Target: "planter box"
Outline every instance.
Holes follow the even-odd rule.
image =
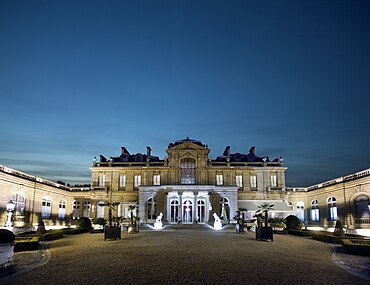
[[[237,234],[241,234],[244,233],[244,225],[241,225],[237,223],[235,226],[236,232]]]
[[[272,227],[257,227],[256,230],[256,240],[269,240],[273,241],[273,231]]]
[[[1,243],[0,246],[0,277],[5,276],[14,272],[15,268],[15,264],[13,259],[14,251],[14,242],[10,242],[8,243]]]
[[[104,240],[111,239],[121,239],[121,227],[117,226],[112,226],[114,227],[105,227],[104,230]]]

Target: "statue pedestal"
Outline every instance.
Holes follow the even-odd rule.
[[[221,230],[222,228],[222,222],[220,221],[215,221],[214,224],[214,229],[217,230]]]
[[[162,229],[162,225],[163,226],[162,222],[155,222],[154,225],[154,229],[158,230]]]

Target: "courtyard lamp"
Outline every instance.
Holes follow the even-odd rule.
[[[12,227],[12,220],[13,212],[15,208],[15,204],[16,205],[11,199],[7,204],[6,202],[7,217],[7,221],[5,225],[7,227]]]

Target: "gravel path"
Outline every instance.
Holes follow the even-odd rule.
[[[332,262],[332,248],[326,244],[309,239],[290,236],[274,235],[274,242],[267,242],[255,241],[253,232],[246,235],[238,235],[232,232],[217,232],[206,230],[175,230],[161,232],[143,231],[135,235],[124,234],[122,240],[104,242],[102,234],[84,234],[76,236],[68,236],[64,238],[50,243],[51,260],[46,264],[22,275],[12,276],[6,279],[6,284],[111,284],[291,284],[295,283],[304,284],[370,284],[366,280],[359,278],[348,273]]]

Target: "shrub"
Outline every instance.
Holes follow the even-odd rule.
[[[302,229],[302,224],[301,220],[297,217],[293,215],[289,215],[286,219],[285,218],[286,222],[287,229],[300,230]]]
[[[338,220],[336,223],[333,235],[335,236],[339,236],[341,237],[345,235],[341,221]]]
[[[103,218],[94,218],[96,219],[92,219],[92,222],[95,224],[102,225],[104,226],[106,224],[107,220]]]
[[[85,217],[81,217],[78,221],[77,224],[77,228],[80,229],[88,229],[92,228],[91,220],[89,218]]]
[[[285,219],[283,218],[271,218],[268,220],[268,224],[269,223],[271,227],[276,228],[284,228],[282,229],[286,228],[286,226]]]
[[[15,252],[33,250],[37,250],[39,246],[39,236],[34,236],[26,237],[22,236],[20,237],[16,237],[14,249]]]
[[[14,242],[15,238],[15,237],[14,233],[6,229],[0,229],[0,242],[1,244],[6,243],[10,243]]]

